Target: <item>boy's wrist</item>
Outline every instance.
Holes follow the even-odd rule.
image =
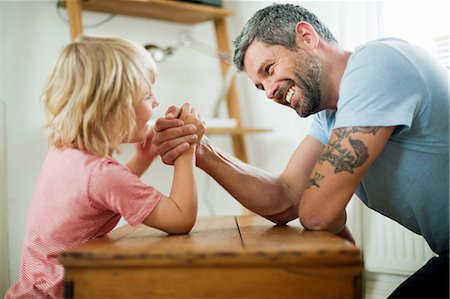
[[[195,154],[196,145],[195,144],[191,144],[189,148],[186,152],[183,153],[183,155],[191,155]]]
[[[192,159],[193,156],[195,156],[195,144],[191,145],[190,145],[189,149],[182,153],[175,161],[182,159],[186,159],[187,158]]]

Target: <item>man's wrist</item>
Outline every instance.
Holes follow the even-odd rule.
[[[210,151],[211,153],[212,149],[212,142],[205,136],[204,135],[196,145],[196,166],[202,169],[204,169],[205,163],[207,162],[207,158],[204,156],[207,156]]]

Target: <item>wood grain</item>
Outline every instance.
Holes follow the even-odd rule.
[[[357,298],[362,296],[362,263],[360,251],[350,243],[329,233],[305,231],[297,222],[284,226],[276,226],[267,220],[255,215],[246,216],[200,217],[191,233],[186,235],[168,235],[160,231],[141,225],[134,228],[126,226],[116,230],[106,236],[62,253],[58,258],[66,269],[65,281],[73,284],[73,298],[285,298]]]

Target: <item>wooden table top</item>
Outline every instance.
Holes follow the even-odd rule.
[[[280,265],[349,266],[362,265],[361,251],[351,243],[328,232],[315,232],[303,230],[297,219],[284,226],[278,226],[267,220],[257,215],[247,215],[245,216],[223,216],[199,217],[193,229],[189,234],[181,235],[169,235],[161,231],[142,225],[134,227],[127,225],[112,231],[105,237],[91,241],[83,245],[60,254],[59,261],[66,267],[128,266],[132,265],[141,266],[185,266],[258,265],[273,263]]]

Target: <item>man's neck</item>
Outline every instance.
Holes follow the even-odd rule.
[[[322,80],[323,86],[321,86],[322,92],[323,108],[326,109],[336,110],[339,97],[339,87],[349,59],[352,53],[343,49],[337,44],[331,45],[325,45],[322,49]]]

